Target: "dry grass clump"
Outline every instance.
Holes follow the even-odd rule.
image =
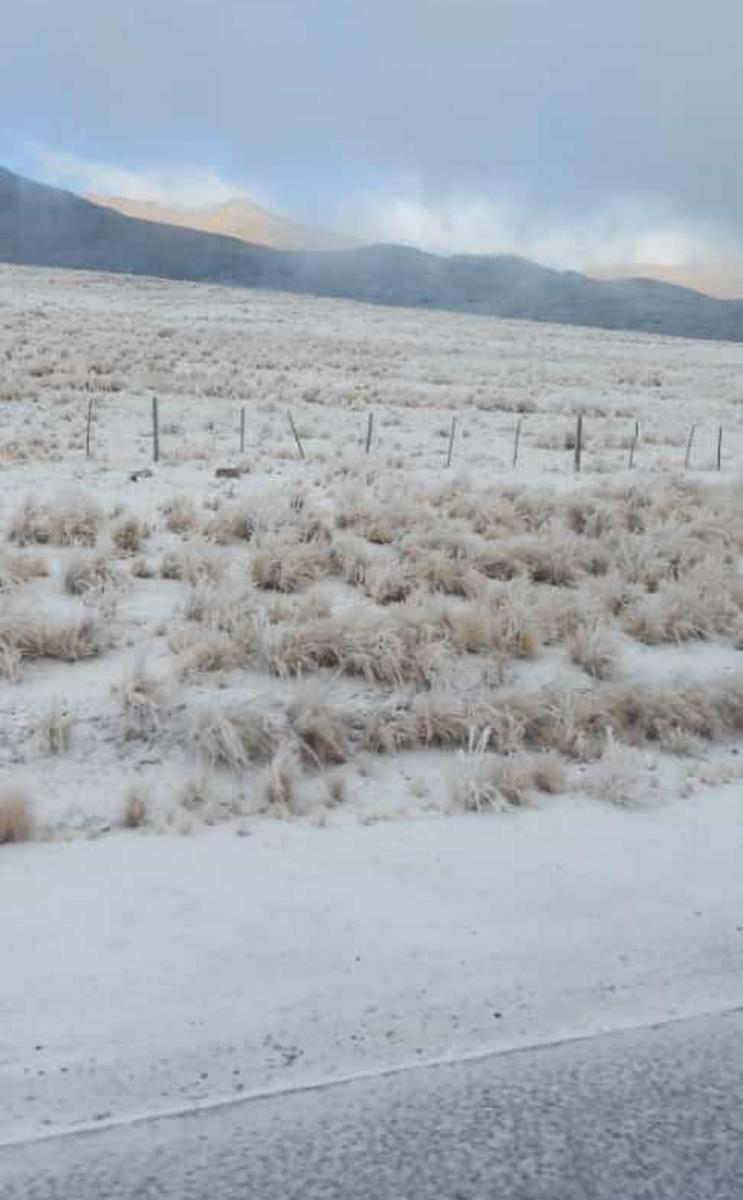
[[[139,663],[132,671],[113,687],[113,693],[120,703],[123,711],[125,736],[128,739],[149,738],[159,731],[162,725],[168,700],[168,689],[163,681],[147,674],[143,663]]]
[[[310,693],[302,696],[288,707],[287,714],[289,728],[297,740],[302,760],[317,767],[323,764],[341,764],[347,761],[350,755],[350,728],[348,716],[340,707],[329,704]]]
[[[145,789],[139,784],[134,784],[129,787],[125,796],[121,822],[123,828],[132,830],[141,827],[147,822],[148,814],[148,797]]]
[[[715,742],[743,732],[743,675],[720,683],[678,682],[638,687],[637,683],[611,684],[583,691],[552,688],[539,690],[505,689],[475,700],[435,692],[373,711],[366,717],[362,734],[362,747],[376,753],[392,753],[424,747],[464,749],[486,737],[488,750],[504,756],[524,751],[553,751],[571,759],[587,762],[599,758],[605,747],[608,730],[620,742],[637,747],[655,745],[671,753],[689,753],[701,742]]]
[[[352,534],[338,534],[333,543],[333,550],[336,573],[350,586],[361,587],[365,585],[372,560],[369,548],[363,539]]]
[[[6,785],[0,789],[0,845],[30,841],[34,837],[35,823],[31,803],[25,791],[16,786]]]
[[[213,805],[213,790],[211,781],[207,775],[200,773],[185,778],[181,783],[178,790],[178,802],[188,812],[201,814],[208,813]]]
[[[83,494],[72,493],[58,497],[53,503],[28,497],[13,516],[7,538],[21,545],[33,543],[62,545],[91,545],[95,543],[102,520],[102,515],[97,503]]]
[[[67,751],[70,746],[74,720],[72,716],[59,700],[54,700],[46,709],[37,715],[31,724],[42,752],[52,755],[57,755]]]
[[[452,798],[457,808],[466,812],[502,811],[525,806],[536,792],[555,794],[565,791],[566,781],[564,767],[554,755],[524,754],[504,757],[487,751],[488,736],[485,732],[479,739],[470,741],[467,752],[460,752],[451,776]]]
[[[442,620],[453,648],[460,654],[493,653],[501,660],[512,658],[526,659],[534,657],[538,644],[538,636],[529,606],[522,598],[523,594],[509,590],[499,593],[493,593],[485,600],[456,605],[450,604],[443,612]]]
[[[219,582],[227,572],[228,564],[221,553],[208,546],[192,546],[167,552],[163,557],[160,569],[161,579],[187,581],[193,585],[204,582]]]
[[[292,752],[284,749],[276,754],[266,772],[263,780],[262,791],[264,802],[269,812],[274,816],[287,817],[297,814],[297,786],[300,775],[299,766]]]
[[[619,653],[616,641],[606,628],[598,626],[585,626],[578,629],[568,640],[566,650],[570,661],[581,668],[591,677],[598,680],[609,680],[617,674],[619,663]]]
[[[205,531],[206,536],[220,544],[226,544],[236,541],[250,541],[256,532],[257,524],[254,504],[249,506],[245,501],[220,507],[207,524]]]
[[[88,617],[67,619],[47,617],[33,617],[15,613],[8,613],[0,618],[0,662],[19,664],[23,658],[37,659],[48,658],[71,662],[96,656],[100,653],[104,643],[102,629],[96,620]],[[12,671],[7,677],[14,678]]]
[[[622,620],[624,631],[637,640],[649,645],[704,640],[717,636],[728,638],[737,644],[743,644],[743,589],[736,575],[715,570],[714,564],[705,569],[701,568],[682,581],[663,585],[657,593],[630,601],[624,611]]]
[[[332,572],[335,564],[330,545],[319,541],[297,542],[284,537],[266,538],[251,554],[251,574],[253,582],[258,588],[286,593],[296,592]]]
[[[482,576],[466,560],[453,558],[440,551],[433,551],[426,554],[415,552],[406,554],[404,561],[405,567],[414,581],[426,587],[430,592],[466,598],[476,597],[483,591],[484,583]]]
[[[362,579],[365,593],[377,604],[381,606],[403,603],[412,595],[417,585],[415,577],[405,564],[399,558],[391,558],[376,563],[364,570]]]
[[[262,648],[264,636],[264,617],[250,592],[225,590],[219,591],[210,586],[197,586],[192,589],[184,607],[184,615],[189,624],[175,631],[170,640],[171,649],[177,657],[176,670],[183,676],[196,672],[221,670],[248,663]],[[203,626],[202,630],[194,632],[193,623]]]
[[[278,673],[301,676],[319,668],[329,668],[353,676],[360,676],[371,682],[400,686],[407,682],[429,684],[436,674],[441,648],[434,645],[427,630],[414,622],[379,614],[340,613],[328,618],[310,621],[282,631],[269,656],[270,667]]]
[[[176,495],[167,500],[161,507],[165,520],[165,529],[177,534],[199,533],[201,526],[201,519],[193,499],[187,495]]]
[[[0,593],[14,589],[18,585],[36,578],[42,578],[49,576],[49,569],[46,561],[34,554],[20,551],[16,552],[8,552],[0,549]]]
[[[82,595],[92,591],[104,591],[116,585],[119,581],[118,570],[108,554],[103,551],[86,552],[81,550],[72,556],[64,569],[63,582],[65,591],[72,595]]]
[[[148,534],[148,528],[142,520],[132,515],[127,515],[122,517],[111,526],[110,535],[115,548],[122,554],[132,555],[140,553],[144,541]]]
[[[235,772],[240,772],[252,764],[268,761],[278,750],[284,734],[282,724],[269,712],[254,706],[243,705],[222,709],[212,706],[202,709],[195,717],[191,732],[191,740],[198,754],[212,765],[225,767]]]

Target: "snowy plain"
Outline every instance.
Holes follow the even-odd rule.
[[[743,348],[107,276],[0,268],[0,650],[0,796],[22,797],[31,815],[31,841],[0,846],[0,1137],[5,1141],[341,1075],[739,1005],[743,959],[741,589],[738,570],[743,543]],[[586,439],[581,474],[574,472],[574,428],[582,412]],[[151,397],[158,396],[161,458],[152,462]],[[301,458],[286,414],[292,414],[306,458]]]

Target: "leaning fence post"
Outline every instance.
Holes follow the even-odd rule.
[[[447,469],[451,465],[456,429],[457,420],[456,416],[453,416],[451,426],[446,463]]]
[[[692,424],[689,432],[685,454],[684,467],[688,468],[690,464],[691,452],[695,433],[696,425]]]
[[[153,447],[153,461],[158,462],[160,453],[159,436],[158,401],[156,397],[152,397],[152,425]]]
[[[515,469],[518,459],[520,440],[521,430],[523,418],[519,416],[515,431],[514,440],[513,457],[512,464]]]
[[[629,457],[629,461],[628,465],[631,470],[634,466],[635,453],[639,437],[639,422],[635,421],[634,432],[630,447]]]
[[[91,435],[92,425],[93,407],[94,401],[92,396],[88,401],[86,428],[86,459],[90,459],[91,455]]]
[[[716,465],[718,471],[721,471],[722,449],[722,444],[723,430],[722,426],[718,426],[717,444]]]
[[[239,444],[240,454],[243,455],[245,448],[245,407],[242,405],[240,412]]]
[[[369,454],[371,448],[373,431],[373,411],[370,411],[368,417],[367,429],[365,445],[365,453]]]
[[[578,414],[576,428],[574,463],[574,468],[576,472],[580,472],[581,468],[582,445],[583,425],[583,414]]]
[[[291,413],[289,410],[287,414],[290,426],[301,458],[305,460],[305,453]]]

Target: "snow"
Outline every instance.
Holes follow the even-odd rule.
[[[712,481],[717,424],[724,425],[722,484],[737,485],[743,454],[740,381],[743,347],[407,311],[184,284],[0,267],[0,349],[7,357],[0,383],[0,519],[5,530],[26,495],[60,504],[70,489],[94,496],[104,513],[133,512],[150,528],[141,553],[153,574],[132,575],[130,558],[114,556],[122,577],[112,593],[68,596],[61,582],[77,548],[33,544],[24,553],[47,560],[50,573],[0,595],[2,613],[93,614],[112,636],[100,656],[79,662],[28,660],[18,681],[0,678],[0,786],[19,783],[31,796],[42,834],[33,843],[0,847],[0,1141],[399,1064],[550,1040],[734,1006],[739,1002],[743,927],[741,740],[730,736],[680,755],[618,745],[606,761],[570,763],[566,795],[531,798],[528,807],[479,815],[452,814],[450,778],[462,752],[421,748],[405,755],[357,753],[340,769],[347,798],[332,806],[323,791],[332,772],[305,773],[296,810],[276,821],[261,801],[262,767],[239,776],[204,765],[181,726],[200,705],[253,700],[272,710],[292,701],[299,685],[253,665],[180,678],[168,639],[182,624],[189,583],[159,576],[165,553],[202,546],[203,539],[166,530],[161,505],[177,493],[192,497],[203,521],[238,498],[278,505],[299,485],[324,514],[353,486],[423,498],[448,480],[466,492],[504,483],[559,499],[603,484],[631,484],[653,495],[678,478],[690,423],[698,423],[691,479]],[[616,627],[620,680],[641,688],[679,678],[717,685],[738,671],[735,637],[647,646]],[[560,645],[549,644],[531,660],[497,664],[473,654],[451,664],[452,687],[546,686],[593,687]],[[168,686],[168,721],[148,739],[126,735],[115,689],[139,664]],[[325,672],[322,695],[357,715],[405,691]],[[34,732],[39,715],[57,700],[75,717],[69,752],[45,755]],[[184,810],[178,789],[203,772],[224,804],[206,820]],[[144,829],[121,831],[122,800],[132,781],[146,788],[151,813]],[[317,585],[334,611],[374,607],[370,599],[336,578]],[[236,464],[239,408],[247,410],[249,475],[216,480],[214,467]],[[586,414],[585,472],[576,480],[565,441],[580,406]],[[206,547],[226,562],[226,589],[247,575],[245,546]],[[150,400],[159,397],[163,462],[151,464]],[[642,423],[637,471],[625,470],[634,419]],[[452,472],[443,469],[452,412],[459,421]],[[302,435],[308,461],[298,460],[286,417],[290,408]],[[94,396],[93,458],[85,461],[85,414]],[[369,406],[376,414],[373,453],[361,455]],[[515,423],[524,414],[519,468],[510,468]],[[633,803],[628,810],[608,804],[609,792]],[[132,483],[131,472],[146,466],[153,473]]]
[[[102,841],[16,847],[3,854],[0,889],[3,918],[3,963],[0,1068],[3,1140],[190,1105],[401,1064],[528,1044],[728,1008],[739,1003],[743,945],[741,789],[728,788],[648,811],[629,812],[577,800],[558,800],[518,814],[381,823],[358,831],[266,822],[247,838],[216,830],[197,838],[141,838],[134,844],[123,834]]]

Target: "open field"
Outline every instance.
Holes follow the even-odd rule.
[[[637,805],[737,779],[743,772],[743,588],[739,568],[743,537],[743,347],[396,310],[211,287],[5,267],[0,270],[0,767],[0,840],[93,836],[121,828],[188,833],[224,821],[243,831],[265,815],[336,824],[515,807],[564,791]],[[584,413],[585,442],[581,475],[573,470],[575,418]],[[159,401],[161,461],[152,463],[151,397]],[[641,424],[633,471],[626,468],[636,420]],[[697,424],[689,471],[683,467],[690,425]],[[301,459],[287,420],[291,411],[307,458]],[[92,400],[91,455],[86,460],[86,416]],[[452,415],[458,420],[450,467],[446,467]],[[715,470],[718,426],[723,428],[721,472]],[[239,413],[245,407],[245,450],[239,451]],[[375,414],[371,449],[365,454],[368,413]],[[513,467],[514,432],[521,419],[519,462]]]

